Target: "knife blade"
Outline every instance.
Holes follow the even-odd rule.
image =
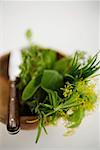
[[[10,83],[10,93],[8,107],[8,114],[7,125],[7,129],[10,134],[15,134],[19,132],[20,126],[19,111],[19,105],[18,100],[16,94],[16,79],[19,75],[20,71],[19,66],[20,65],[22,61],[21,54],[20,50],[14,50],[10,53],[9,68],[8,72]]]

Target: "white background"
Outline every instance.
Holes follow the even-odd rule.
[[[55,48],[65,53],[71,53],[77,49],[84,50],[89,53],[94,53],[100,48],[99,41],[99,25],[100,21],[99,10],[100,4],[98,1],[90,2],[31,2],[14,2],[0,1],[0,54],[2,54],[6,51],[22,47],[27,45],[27,42],[25,38],[24,34],[27,28],[31,28],[34,34],[33,39],[34,42],[46,47],[50,47]],[[18,135],[12,136],[7,133],[5,125],[0,124],[0,149],[11,149],[9,150],[18,149],[34,149],[34,150],[38,149],[49,150],[53,149],[53,150],[57,149],[64,150],[68,149],[68,150],[72,149],[83,150],[98,150],[100,147],[100,141],[99,114],[99,109],[92,113],[84,119],[81,125],[77,130],[75,134],[69,137],[64,137],[63,135],[65,128],[59,123],[58,127],[47,127],[48,133],[47,137],[43,132],[39,142],[37,145],[34,143],[36,134],[36,131],[21,131]]]

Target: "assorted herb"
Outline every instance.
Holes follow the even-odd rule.
[[[30,121],[26,121],[29,123],[33,123],[37,121],[39,122],[38,125],[38,131],[36,139],[36,144],[38,141],[42,130],[43,128],[45,132],[47,135],[47,131],[45,127],[47,123],[48,124],[56,124],[57,120],[61,117],[67,122],[67,128],[74,128],[78,126],[79,126],[85,115],[85,111],[90,111],[94,109],[97,98],[96,94],[94,90],[95,86],[90,82],[91,80],[91,75],[95,73],[100,67],[100,61],[97,61],[98,53],[94,56],[88,59],[86,63],[84,59],[86,53],[82,52],[77,51],[74,56],[63,56],[59,59],[58,60],[57,54],[58,53],[52,50],[53,49],[43,48],[37,45],[32,44],[31,40],[32,38],[32,34],[30,29],[26,33],[27,38],[30,42],[30,46],[26,49],[26,48],[22,50],[22,55],[23,61],[20,67],[21,71],[20,75],[20,79],[18,85],[19,90],[21,93],[21,102],[23,102],[23,104],[28,105],[32,115],[36,117],[36,120]]]

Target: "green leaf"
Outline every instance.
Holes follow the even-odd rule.
[[[48,133],[45,127],[44,122],[42,122],[42,126],[46,135],[48,134]]]
[[[72,124],[67,127],[69,128],[74,128],[80,125],[81,122],[84,116],[84,109],[81,107],[80,107],[76,108],[76,109],[71,116],[70,114],[68,118],[68,119],[71,123]]]
[[[54,64],[56,60],[56,52],[53,51],[48,49],[48,50],[43,51],[43,59],[46,65],[47,66],[45,67],[50,69]]]
[[[52,91],[51,93],[53,105],[54,108],[56,108],[58,104],[58,96],[56,91]]]
[[[41,134],[42,128],[42,124],[41,119],[38,126],[38,133],[37,131],[36,141],[35,142],[37,143]]]
[[[63,86],[63,79],[62,75],[60,75],[57,71],[53,70],[44,70],[44,71],[41,81],[41,86],[47,89],[56,90]]]
[[[45,134],[47,135],[48,134],[46,129],[45,126],[46,117],[43,111],[42,113],[41,111],[42,115],[42,120],[41,125],[44,130]]]
[[[64,57],[65,58],[62,58],[55,63],[54,68],[56,70],[60,73],[63,74],[65,74],[69,68],[68,67],[70,60],[69,59]]]
[[[56,91],[54,91],[50,90],[48,94],[49,95],[49,99],[51,103],[50,103],[55,109],[57,107],[59,99],[58,100],[58,95]]]
[[[39,81],[34,77],[28,84],[25,88],[22,94],[22,100],[25,101],[32,97],[32,96],[37,90],[40,86],[39,83]]]
[[[29,29],[26,31],[26,35],[27,39],[31,40],[32,36],[32,32],[31,29]]]
[[[52,106],[48,104],[42,104],[41,102],[41,106],[51,109],[52,109]]]

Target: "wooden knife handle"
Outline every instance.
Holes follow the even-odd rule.
[[[15,81],[11,81],[10,84],[10,93],[8,107],[8,116],[7,125],[7,129],[10,134],[15,134],[19,132],[20,125],[19,114],[19,106],[18,99],[16,99],[16,82]]]

